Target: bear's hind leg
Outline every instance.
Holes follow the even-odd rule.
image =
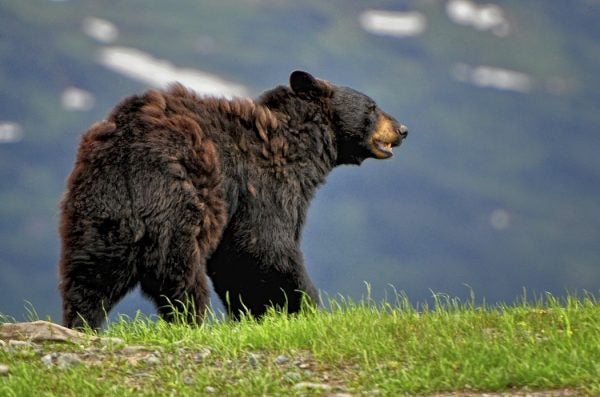
[[[209,297],[208,290],[206,284],[206,277],[198,273],[196,277],[196,281],[187,285],[182,288],[176,284],[163,286],[163,290],[159,293],[155,292],[151,295],[143,288],[144,293],[150,296],[157,308],[158,314],[165,320],[169,322],[177,322],[182,321],[189,324],[198,325],[201,323],[208,307]]]
[[[200,254],[194,236],[188,244],[182,244],[187,239],[177,235],[179,241],[167,250],[168,254],[166,262],[159,266],[146,268],[140,281],[142,292],[153,301],[160,316],[167,321],[172,322],[180,320],[190,324],[200,324],[203,318],[209,303],[209,293],[205,268],[205,259]],[[154,263],[151,261],[146,264]]]
[[[97,262],[79,263],[75,265],[71,262],[69,266],[73,271],[63,271],[61,287],[63,310],[63,324],[70,328],[83,328],[87,325],[93,329],[99,329],[106,316],[118,301],[135,286],[136,281],[131,274],[123,273],[118,277],[103,269],[105,264]],[[123,267],[119,264],[113,264],[105,268],[114,269]]]
[[[64,228],[62,236],[63,240],[60,265],[60,291],[62,296],[63,316],[63,324],[70,328],[83,328],[86,324],[95,330],[100,327],[107,314],[118,301],[137,284],[136,270],[133,260],[137,255],[126,241],[128,236],[122,234],[121,221],[106,220],[91,222],[84,222],[82,217],[73,218],[69,228]]]

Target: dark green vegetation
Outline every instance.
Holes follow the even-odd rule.
[[[489,301],[511,301],[525,287],[534,291],[597,290],[600,277],[600,215],[597,202],[600,195],[600,111],[600,50],[598,46],[600,5],[597,1],[503,1],[501,5],[512,32],[505,38],[454,23],[447,18],[444,1],[404,1],[208,2],[183,0],[174,5],[169,2],[18,1],[0,0],[0,120],[20,123],[24,139],[15,143],[0,143],[0,311],[22,318],[23,301],[31,301],[41,314],[60,318],[56,282],[58,201],[73,160],[80,133],[105,114],[122,97],[147,87],[103,67],[97,62],[98,52],[109,44],[136,48],[182,67],[197,68],[247,86],[253,95],[278,83],[285,83],[290,70],[301,68],[367,93],[412,130],[405,145],[387,162],[368,162],[360,167],[335,170],[312,206],[303,245],[312,277],[322,290],[357,297],[366,279],[379,292],[390,282],[416,300],[427,299],[430,289],[461,296],[467,284]],[[360,27],[359,14],[367,8],[420,11],[427,17],[427,28],[421,36],[402,39],[369,34]],[[528,74],[533,82],[529,93],[481,88],[455,80],[456,64],[495,66]],[[85,35],[81,28],[86,16],[107,19],[120,30],[114,43],[103,44]],[[95,104],[89,111],[68,111],[61,104],[61,94],[72,85],[94,94]],[[500,215],[500,228],[491,227],[491,214]]]
[[[426,395],[441,392],[478,392],[568,391],[569,395],[598,395],[600,388],[600,306],[594,297],[568,297],[563,302],[548,295],[535,303],[481,307],[438,296],[433,306],[414,309],[406,299],[400,298],[394,304],[353,303],[347,300],[330,301],[331,311],[309,311],[293,317],[272,313],[259,323],[246,318],[239,322],[213,321],[197,328],[139,317],[131,321],[120,320],[111,324],[103,336],[120,338],[124,343],[92,344],[6,344],[0,351],[0,364],[8,365],[8,375],[0,376],[0,394],[4,396],[47,395],[73,396],[228,395],[334,395],[339,392],[354,395]]]

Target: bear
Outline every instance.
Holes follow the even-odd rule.
[[[60,236],[59,289],[62,297],[63,325],[72,328],[100,328],[105,316],[120,299],[137,286],[154,304],[160,317],[172,322],[183,316],[184,321],[196,324],[202,321],[209,303],[208,277],[231,317],[237,319],[246,313],[258,319],[271,307],[291,313],[297,313],[305,301],[313,305],[319,305],[319,293],[308,276],[300,248],[301,235],[309,204],[316,190],[335,167],[341,165],[359,165],[367,158],[387,159],[407,135],[407,127],[379,108],[373,99],[358,91],[317,78],[306,72],[298,70],[291,73],[288,83],[264,92],[257,99],[237,98],[229,99],[201,96],[176,83],[163,90],[154,89],[122,100],[104,120],[92,125],[82,137],[60,206]]]

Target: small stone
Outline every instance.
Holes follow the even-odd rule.
[[[184,384],[189,386],[194,384],[195,382],[193,377],[188,375],[183,377],[183,382]]]
[[[289,362],[290,360],[289,358],[283,355],[279,355],[279,356],[275,358],[274,363],[277,365],[283,365]]]
[[[99,339],[100,345],[105,346],[120,346],[125,345],[125,343],[123,339],[115,337],[103,337]]]
[[[302,375],[300,373],[296,372],[289,372],[284,375],[284,379],[289,382],[291,383],[295,383],[300,381],[302,379]]]
[[[216,392],[216,388],[215,388],[211,386],[206,386],[205,388],[205,392],[208,393],[214,393]]]
[[[9,340],[8,345],[11,348],[15,349],[19,349],[24,348],[31,347],[31,343],[26,341],[16,340]]]
[[[127,355],[133,355],[142,352],[146,352],[150,350],[149,348],[145,346],[131,345],[129,346],[125,346],[121,351],[122,354]]]
[[[72,367],[81,364],[82,362],[78,355],[73,353],[62,353],[64,354],[59,354],[57,358],[56,359],[56,363],[59,368],[64,369]]]
[[[210,356],[211,352],[209,349],[202,349],[202,350],[194,354],[193,358],[196,363],[200,363]]]
[[[309,389],[316,390],[327,391],[331,390],[331,386],[326,384],[317,383],[309,382],[301,382],[296,384],[292,387],[295,389]]]
[[[253,368],[257,368],[259,365],[259,356],[251,353],[248,357],[248,364]]]
[[[149,371],[143,370],[141,370],[134,373],[133,372],[133,377],[142,379],[145,378],[149,378],[151,375],[147,372]]]
[[[57,354],[55,353],[51,353],[47,354],[42,357],[41,358],[42,363],[48,367],[52,366],[57,356]]]
[[[84,354],[91,355],[97,355],[102,353],[103,352],[102,349],[95,347],[91,346],[84,349]]]
[[[160,363],[161,362],[159,357],[156,357],[158,356],[154,354],[150,354],[143,359],[144,363],[148,364],[149,365],[159,365]]]
[[[9,365],[1,364],[0,365],[0,376],[7,376],[9,374],[10,370],[8,366]]]

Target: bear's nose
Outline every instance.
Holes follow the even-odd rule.
[[[397,130],[400,135],[403,139],[407,137],[408,133],[408,129],[405,125],[401,124]]]

